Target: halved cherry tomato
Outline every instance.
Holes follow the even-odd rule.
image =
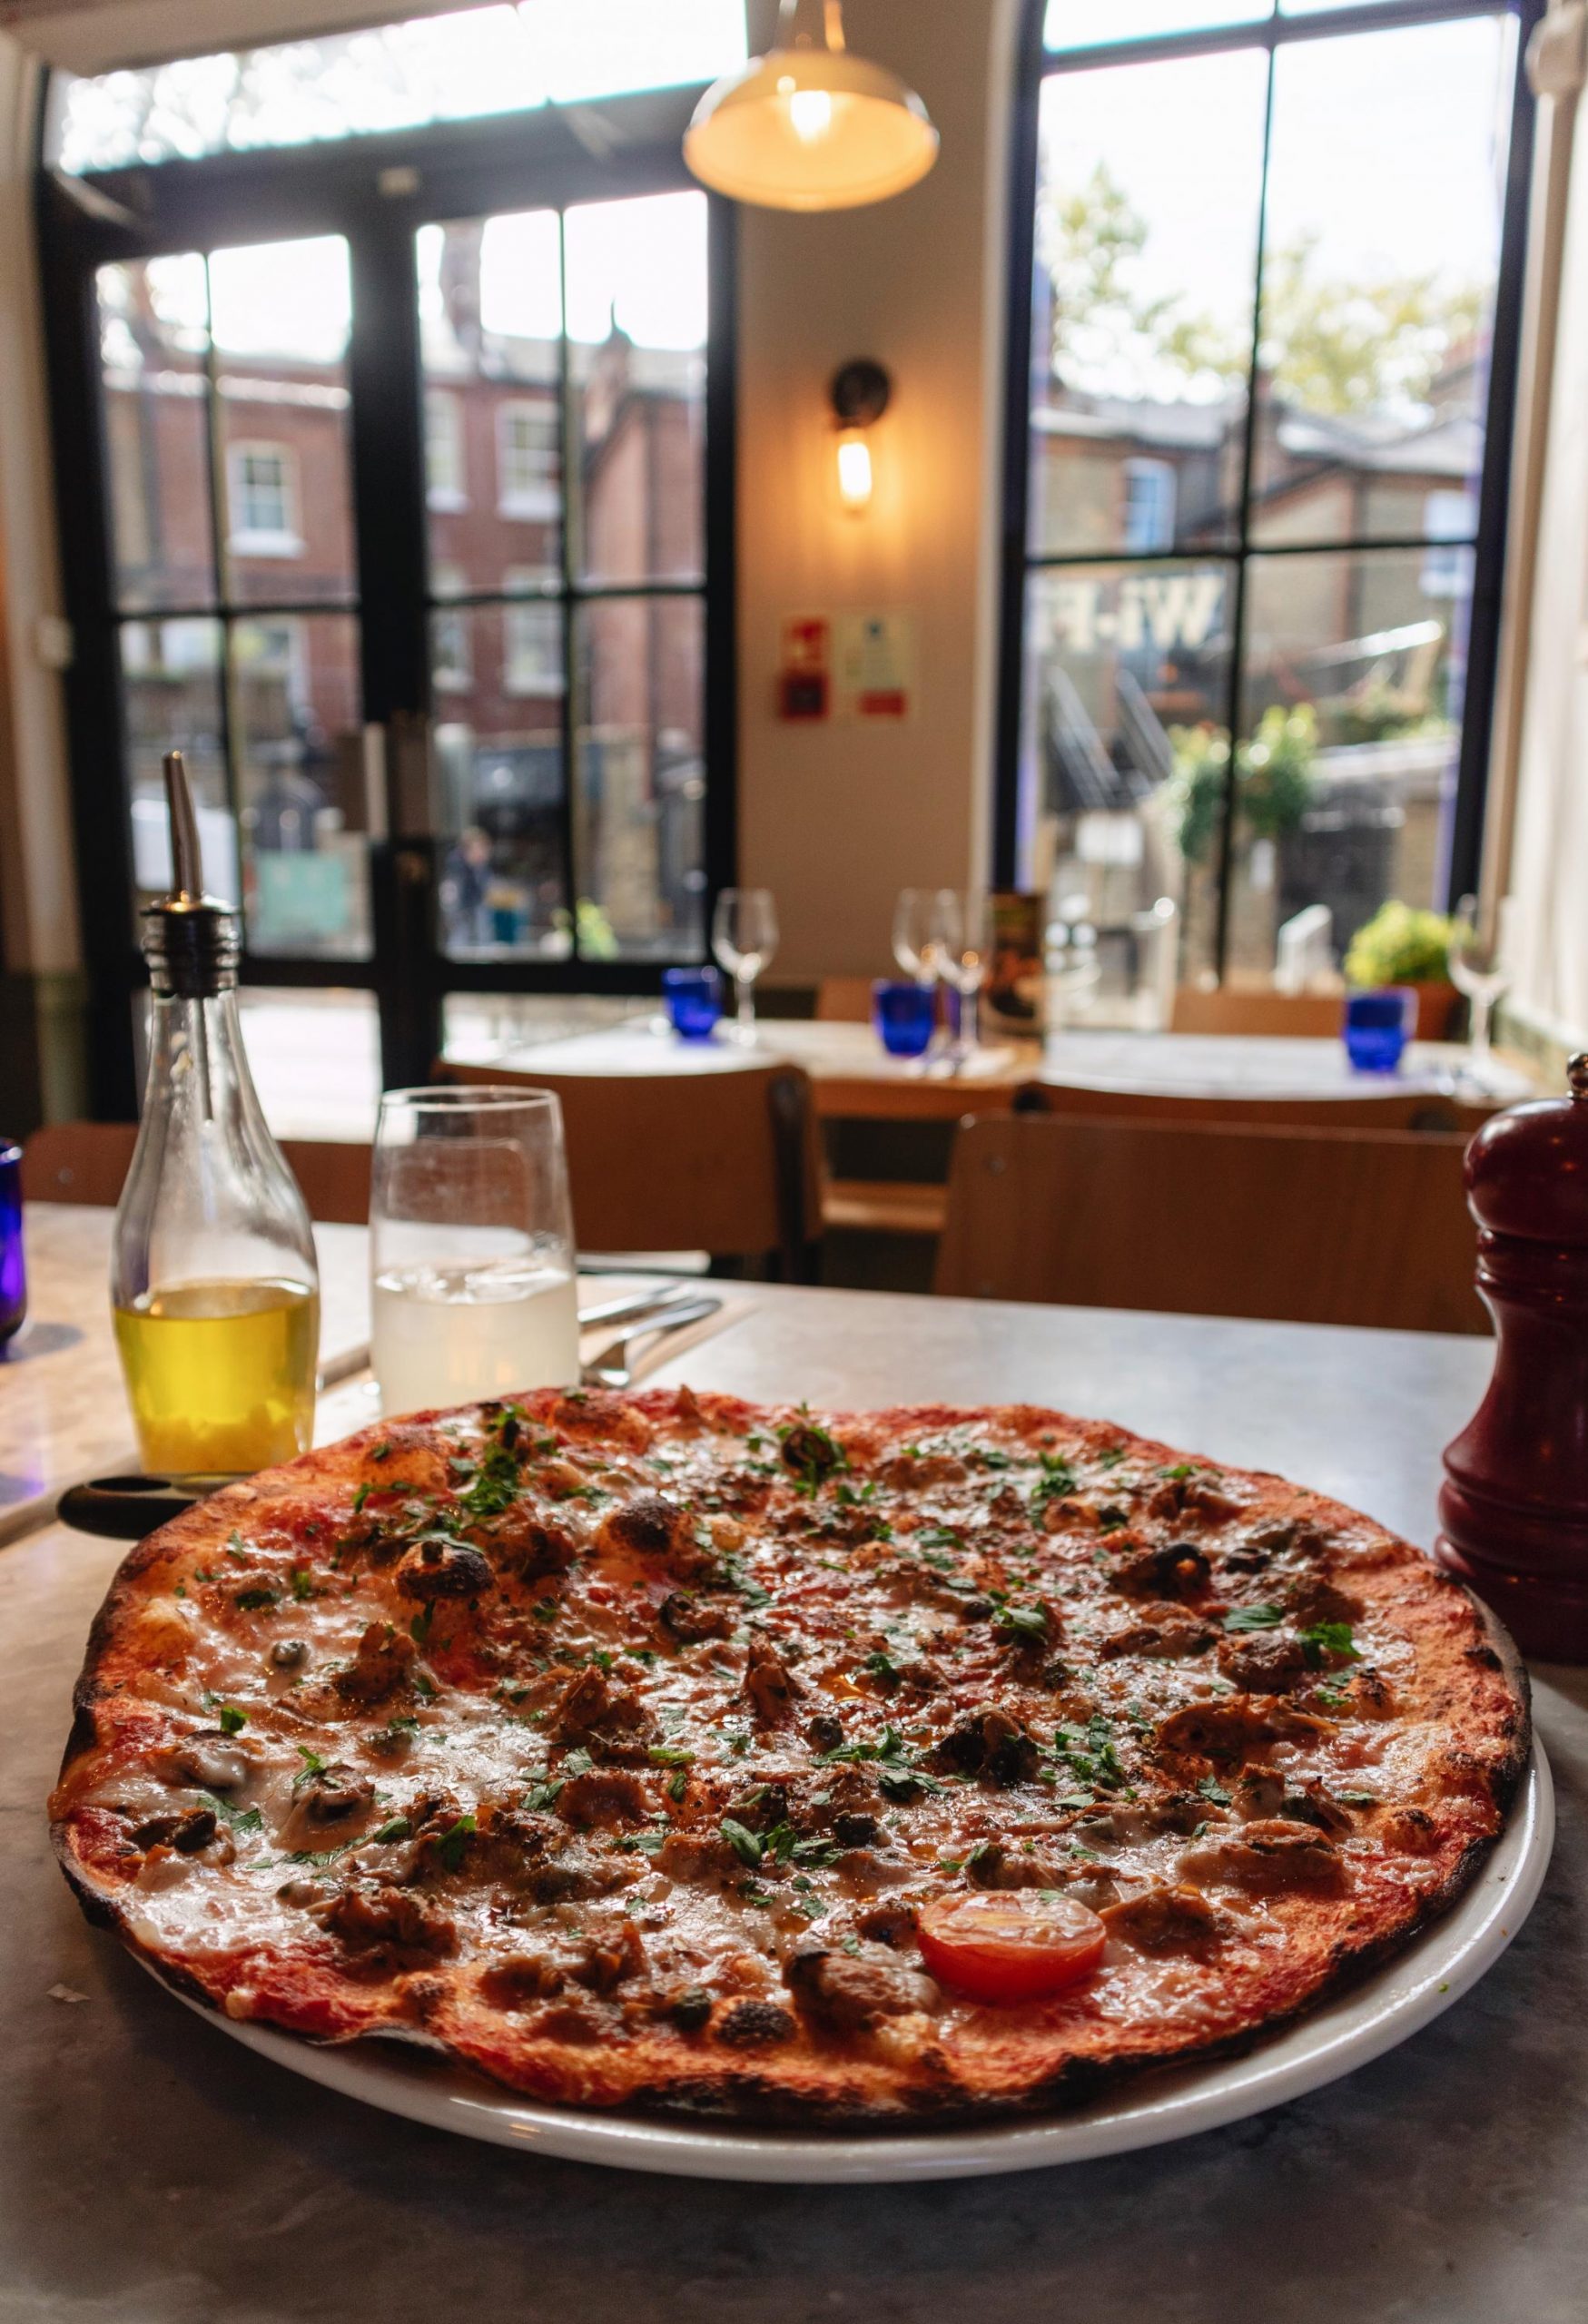
[[[1108,1932],[1099,1915],[1078,1902],[1050,1892],[1023,1889],[952,1895],[928,1903],[918,1916],[918,1938],[926,1967],[940,1983],[977,2001],[1013,2003],[1046,1998],[1070,1984],[1094,1967],[1104,1948]]]

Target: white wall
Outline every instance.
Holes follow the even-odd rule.
[[[1588,119],[1579,121],[1567,229],[1549,452],[1539,548],[1510,887],[1515,901],[1515,1001],[1569,1043],[1588,1039]]]
[[[824,217],[742,212],[740,286],[740,868],[744,879],[775,890],[784,933],[777,979],[885,970],[893,898],[901,883],[965,884],[984,871],[993,719],[1000,392],[1006,268],[1003,221],[1014,9],[1008,0],[848,0],[849,45],[900,72],[922,95],[943,140],[937,168],[920,186],[885,204]],[[914,714],[902,726],[781,724],[773,708],[782,617],[861,608],[906,609],[915,615],[919,654]],[[853,357],[873,357],[893,374],[894,401],[875,431],[876,498],[863,517],[836,506],[828,382],[840,363]]]

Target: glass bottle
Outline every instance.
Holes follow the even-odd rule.
[[[236,910],[203,894],[196,820],[180,752],[164,760],[172,835],[173,892],[142,914],[152,993],[148,1074],[140,1133],[114,1222],[111,1285],[115,1330],[144,1468],[151,1473],[189,1479],[246,1474],[308,1450],[311,1436],[319,1328],[318,1271],[307,1206],[261,1111],[242,1047],[235,992],[242,935]]]

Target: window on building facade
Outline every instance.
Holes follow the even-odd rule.
[[[1011,496],[1025,511],[1024,555],[1007,570],[998,850],[1000,874],[1121,933],[1162,895],[1180,909],[1180,975],[1259,982],[1273,974],[1281,929],[1304,908],[1327,907],[1335,959],[1386,898],[1444,908],[1475,864],[1494,665],[1495,595],[1475,577],[1498,569],[1512,380],[1493,366],[1497,317],[1515,316],[1523,219],[1507,168],[1514,137],[1530,134],[1514,8],[1476,0],[1386,0],[1338,30],[1326,8],[1191,0],[1047,0],[1030,82],[1031,297],[1014,327],[1017,356],[1029,359],[1029,427],[1011,448]]]
[[[297,499],[292,456],[284,446],[234,441],[228,448],[232,549],[239,556],[298,556],[305,547],[297,523]]]
[[[534,521],[556,516],[560,508],[560,425],[556,401],[549,399],[538,402],[516,401],[499,405],[497,415],[498,510],[503,516]]]
[[[1171,462],[1151,458],[1130,458],[1123,463],[1123,479],[1125,498],[1122,528],[1124,547],[1133,552],[1142,553],[1171,548],[1174,540],[1176,471]]]
[[[566,690],[560,607],[554,604],[528,601],[504,605],[504,688],[513,694],[562,694]],[[508,590],[533,586],[538,577],[530,568],[510,567],[503,577]]]
[[[459,511],[467,506],[467,472],[462,407],[456,394],[446,389],[429,389],[424,399],[427,501],[431,509]]]
[[[443,601],[459,596],[468,586],[462,568],[455,564],[439,564],[433,569],[432,586],[439,604],[432,617],[432,683],[439,693],[452,694],[468,691],[474,683],[469,616],[461,608],[449,609]],[[432,493],[429,506],[437,506]]]

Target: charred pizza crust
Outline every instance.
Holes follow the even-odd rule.
[[[1530,1746],[1525,1677],[1477,1602],[1372,1521],[1277,1478],[1191,1459],[1111,1426],[1029,1406],[819,1414],[682,1390],[620,1396],[552,1392],[381,1425],[221,1492],[155,1532],[127,1557],[93,1627],[52,1819],[59,1860],[86,1910],[188,1994],[229,2014],[330,2043],[379,2034],[424,2041],[518,2090],[555,2101],[862,2122],[985,2115],[1087,2096],[1117,2074],[1246,2044],[1406,1940],[1460,1889],[1498,1832]],[[1052,2001],[1001,2006],[966,2000],[927,1977],[914,1942],[916,1914],[932,1897],[970,1887],[1059,1889],[1098,1910],[1110,1931],[1100,1967]]]

